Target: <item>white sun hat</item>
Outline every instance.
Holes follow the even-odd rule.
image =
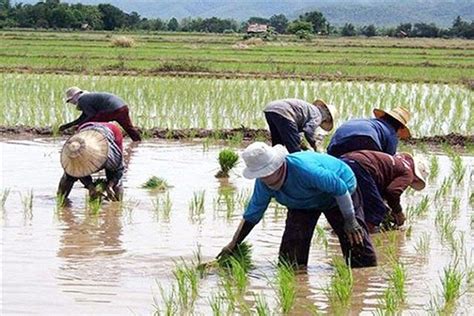
[[[416,190],[422,190],[424,189],[426,185],[426,181],[429,175],[429,172],[428,165],[425,159],[421,157],[417,156],[416,155],[413,159],[414,163],[414,168],[415,180],[412,182],[411,187]]]
[[[262,142],[254,142],[246,148],[242,154],[242,157],[245,163],[246,167],[243,171],[243,176],[248,179],[252,179],[264,177],[270,175],[280,168],[285,161],[285,157],[289,154],[287,149],[281,145],[277,145],[272,147]]]
[[[427,177],[428,179],[429,173],[428,164],[425,159],[420,156],[413,157],[410,153],[403,152],[401,153],[397,153],[397,155],[401,156],[406,163],[407,167],[411,168],[414,175],[414,179],[410,185],[414,189],[419,191],[424,189],[426,185]]]
[[[337,118],[338,114],[336,107],[332,104],[326,104],[326,102],[320,99],[318,99],[313,102],[313,104],[317,106],[322,107],[328,112],[331,118],[330,122],[325,122],[321,123],[320,127],[324,130],[326,131],[330,131],[332,130],[334,126],[334,122]]]
[[[78,93],[82,93],[84,91],[78,87],[71,87],[66,90],[66,103],[69,103]]]
[[[84,130],[74,135],[67,140],[62,149],[61,154],[61,164],[64,170],[68,175],[79,178],[90,175],[95,172],[99,171],[103,166],[107,160],[109,148],[108,142],[105,136],[101,133],[95,130]]]

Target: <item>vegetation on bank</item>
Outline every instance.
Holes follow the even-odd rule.
[[[336,34],[344,36],[364,35],[369,37],[378,35],[387,36],[434,37],[453,37],[474,38],[474,21],[464,21],[459,15],[454,21],[450,28],[444,29],[439,27],[434,23],[402,23],[398,27],[378,28],[373,24],[357,27],[350,23],[345,23],[344,27],[334,27],[320,11],[305,12],[293,21],[288,20],[284,13],[274,15],[270,17],[250,17],[247,21],[239,22],[235,20],[215,17],[207,18],[186,18],[179,21],[173,16],[168,21],[157,18],[150,19],[142,17],[136,12],[127,13],[110,4],[86,5],[80,3],[76,4],[63,3],[59,0],[51,0],[39,1],[35,4],[20,4],[12,5],[11,0],[0,0],[0,27],[10,27],[52,29],[114,30],[142,30],[223,33],[246,32],[248,25],[255,23],[268,25],[270,29],[264,38],[273,38],[277,34],[294,34],[301,38],[308,38],[313,34]]]

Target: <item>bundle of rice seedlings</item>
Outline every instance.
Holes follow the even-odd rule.
[[[150,189],[160,191],[165,191],[169,188],[171,187],[167,182],[165,179],[154,176],[151,176],[142,186],[142,188]]]
[[[219,154],[218,160],[220,165],[221,169],[215,176],[218,178],[225,178],[229,177],[229,171],[236,166],[236,165],[238,161],[239,157],[237,153],[231,149],[223,149]]]

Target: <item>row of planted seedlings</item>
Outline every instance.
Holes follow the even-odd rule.
[[[64,106],[64,91],[70,86],[77,86],[90,91],[107,91],[117,94],[129,104],[133,121],[139,127],[149,129],[157,127],[174,129],[189,128],[207,128],[214,129],[246,127],[251,128],[267,128],[261,111],[269,101],[285,98],[300,98],[311,102],[319,97],[336,106],[341,114],[336,124],[355,117],[371,117],[373,108],[389,109],[402,105],[411,110],[412,118],[409,124],[415,135],[437,135],[452,132],[467,134],[473,127],[473,112],[470,106],[474,99],[472,91],[464,87],[455,85],[354,82],[336,82],[280,80],[228,79],[142,77],[84,76],[20,74],[0,74],[0,78],[4,84],[0,90],[0,104],[4,104],[4,109],[0,114],[0,125],[15,126],[21,124],[35,127],[50,126],[56,129],[61,124],[76,118],[79,114],[73,106]],[[20,91],[32,91],[28,94],[20,93]]]
[[[474,214],[467,212],[473,205],[472,194],[469,189],[469,180],[465,178],[466,168],[460,155],[446,145],[443,149],[449,160],[443,159],[444,177],[440,179],[440,160],[437,155],[432,155],[430,161],[430,181],[435,189],[423,194],[416,200],[411,197],[413,191],[407,192],[413,204],[407,206],[405,210],[407,217],[407,228],[403,235],[410,241],[414,229],[423,228],[422,232],[418,232],[418,238],[412,243],[415,254],[424,258],[425,262],[432,260],[440,260],[436,255],[432,255],[440,245],[449,260],[443,267],[441,272],[438,268],[438,284],[430,294],[430,298],[426,310],[432,313],[441,314],[454,314],[459,306],[459,299],[470,290],[471,292],[474,284],[474,265],[472,261],[472,252],[470,253],[465,241],[466,237],[474,228]],[[376,239],[387,257],[391,267],[387,274],[389,284],[381,301],[381,308],[377,309],[378,314],[391,314],[400,312],[406,305],[405,285],[410,273],[405,264],[395,256],[394,248],[400,235],[389,231],[384,237],[388,242],[381,242],[382,238]],[[424,225],[416,225],[419,220]],[[433,242],[433,236],[437,238]]]
[[[203,262],[199,250],[195,254],[194,259],[189,262],[182,260],[175,263],[172,281],[166,288],[159,284],[159,294],[154,297],[155,315],[190,315],[196,312],[203,312],[217,316],[238,314],[255,315],[289,314],[294,307],[297,296],[297,277],[295,268],[291,265],[283,262],[274,265],[274,274],[270,276],[266,275],[260,277],[265,279],[272,292],[271,296],[263,291],[259,292],[249,289],[251,281],[249,276],[254,268],[251,256],[252,248],[249,243],[244,242],[231,254],[224,254],[217,259],[209,262]],[[216,283],[209,295],[201,296],[200,287],[204,281],[208,287],[211,282]],[[308,307],[307,312],[314,312],[314,308]]]

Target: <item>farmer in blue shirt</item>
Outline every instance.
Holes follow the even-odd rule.
[[[369,150],[383,152],[392,155],[396,153],[398,142],[398,138],[402,139],[406,139],[410,137],[410,132],[406,125],[410,117],[410,113],[404,107],[399,107],[387,112],[379,109],[374,110],[375,119],[353,119],[346,122],[337,128],[331,139],[327,149],[327,153],[335,157],[339,157],[346,153],[359,150]]]
[[[360,193],[356,188],[356,178],[350,168],[343,162],[329,155],[310,152],[298,152],[291,154],[280,144],[272,147],[260,142],[256,142],[247,147],[242,155],[246,165],[243,176],[249,179],[256,179],[253,194],[245,211],[241,222],[231,242],[223,248],[219,256],[232,253],[237,245],[241,243],[263,216],[272,198],[288,208],[288,212],[285,229],[280,248],[280,258],[298,266],[307,266],[310,245],[314,230],[320,215],[324,213],[329,223],[338,236],[345,259],[353,267],[373,266],[377,264],[376,257],[364,220],[364,215],[361,203]]]
[[[58,130],[62,131],[74,126],[78,126],[88,122],[107,122],[116,121],[127,133],[133,141],[140,141],[141,139],[140,135],[136,128],[133,125],[130,118],[129,109],[126,103],[120,98],[114,94],[103,92],[89,92],[76,87],[71,87],[66,92],[66,102],[76,105],[78,110],[80,110],[82,113],[76,120],[60,126]]]

